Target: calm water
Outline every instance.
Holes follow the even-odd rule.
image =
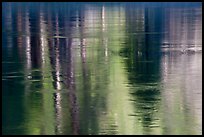
[[[2,128],[3,134],[47,134],[51,135],[62,134],[142,134],[202,134],[202,10],[201,3],[162,3],[156,3],[150,4],[144,3],[51,3],[2,3],[2,107]]]

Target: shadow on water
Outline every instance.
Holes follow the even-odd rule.
[[[129,9],[126,13],[127,20],[128,22],[127,26],[129,35],[130,35],[127,43],[130,43],[119,53],[125,59],[126,63],[126,71],[127,69],[129,83],[133,86],[130,91],[131,98],[130,100],[135,107],[135,114],[130,114],[130,116],[136,116],[141,123],[143,128],[143,134],[156,134],[153,132],[151,133],[152,128],[158,128],[158,110],[160,106],[161,93],[159,85],[160,85],[160,57],[161,59],[160,47],[162,31],[160,26],[162,25],[162,8],[156,8],[154,9],[150,8],[140,8],[136,9]]]

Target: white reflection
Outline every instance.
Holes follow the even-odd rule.
[[[85,29],[86,27],[85,33],[90,35],[96,37],[96,34],[99,33],[100,29],[99,29],[101,21],[101,12],[97,7],[87,6],[85,8],[84,21]]]
[[[164,25],[163,27],[167,33],[164,34],[163,45],[163,47],[169,47],[171,51],[172,50],[181,51],[183,52],[188,51],[201,51],[202,49],[202,37],[201,39],[202,33],[202,13],[201,8],[188,8],[184,9],[176,8],[165,9],[165,16],[166,16]],[[169,49],[165,48],[163,50],[165,51]]]
[[[103,5],[102,10],[102,27],[103,29],[101,30],[105,31],[105,7]]]
[[[198,14],[194,17],[196,17],[195,22],[195,32],[194,36],[196,37],[194,37],[195,41],[194,39],[194,44],[197,50],[202,50],[202,10],[200,7],[199,9],[195,9],[195,12]]]
[[[202,130],[202,73],[202,54],[198,53],[189,55],[184,54],[180,55],[181,54],[172,53],[162,57],[162,84],[163,90],[162,94],[164,118],[163,125],[165,127],[164,134],[201,134]],[[188,131],[185,130],[188,129]]]
[[[56,127],[57,133],[62,133],[62,129],[61,131],[62,127],[62,123],[61,125],[62,119],[62,109],[61,104],[62,106],[61,102],[62,98],[61,100],[61,94],[60,93],[56,93],[55,96],[55,105],[56,111],[55,109],[56,113]]]
[[[44,18],[44,15],[41,11],[40,13],[40,36],[41,50],[42,63],[44,64],[45,62],[45,48],[49,47],[48,46],[47,38],[46,29],[47,29],[46,26]]]
[[[61,82],[60,77],[60,66],[59,53],[60,55],[59,50],[59,45],[60,47],[59,42],[60,44],[59,38],[57,38],[57,43],[55,51],[56,52],[56,56],[55,60],[56,62],[55,67],[56,73],[55,77],[56,75],[56,89],[59,90],[61,89],[60,80]],[[59,36],[59,22],[58,15],[56,15],[56,35]]]
[[[30,70],[31,68],[31,50],[30,35],[30,24],[29,17],[29,13],[30,12],[26,11],[25,21],[25,25],[26,37],[26,61],[27,69]]]
[[[81,49],[81,53],[83,62],[85,62],[86,56],[86,46],[85,48],[86,43],[86,39],[84,39],[82,38],[81,42],[82,40],[81,44],[82,43]]]
[[[25,14],[25,26],[24,24],[25,30],[24,28],[25,33],[25,37],[23,37],[24,39],[25,50],[26,62],[25,73],[27,77],[24,77],[29,80],[30,79],[32,79],[31,71],[32,67],[31,52],[31,40],[30,36],[31,38],[30,25],[30,18],[29,20],[30,16],[29,18],[30,15],[28,9],[26,9]],[[30,83],[28,84],[26,84],[25,89],[26,90],[24,91],[29,91],[30,85],[31,87]],[[26,92],[27,93],[29,92]]]
[[[106,25],[105,14],[105,8],[103,5],[102,10],[102,30],[103,36],[102,34],[103,38],[103,44],[105,47],[105,55],[106,59],[105,57],[107,63],[108,49],[108,40],[107,36],[104,35],[108,32],[105,30],[107,30],[106,26],[105,23]]]

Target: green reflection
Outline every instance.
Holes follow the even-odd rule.
[[[134,113],[129,115],[137,117],[135,124],[141,124],[142,128],[141,134],[161,134],[162,128],[160,124],[160,117],[158,112],[160,108],[160,101],[161,97],[160,90],[160,51],[159,53],[160,47],[160,36],[161,30],[158,29],[158,25],[161,24],[161,18],[156,16],[162,16],[158,9],[138,8],[131,12],[127,12],[128,23],[127,27],[132,28],[128,31],[130,31],[127,43],[129,43],[125,48],[121,50],[120,54],[125,58],[128,74],[129,83],[133,85],[134,87],[130,89],[131,99],[129,100],[133,103],[134,107]],[[157,31],[157,33],[154,32]]]
[[[194,77],[195,80],[197,75],[191,74],[197,72],[196,68],[190,66],[197,66],[197,64],[189,65],[186,68],[191,68],[182,74],[173,69],[166,72],[169,69],[165,65],[181,68],[180,71],[185,70],[182,66],[178,66],[179,62],[184,62],[183,66],[189,61],[191,63],[198,59],[190,61],[193,57],[190,57],[185,60],[173,60],[172,56],[161,56],[161,46],[163,35],[168,40],[161,26],[166,26],[165,22],[163,9],[158,8],[134,7],[126,7],[121,5],[107,6],[104,4],[98,5],[89,3],[74,7],[65,4],[55,5],[61,8],[53,8],[52,4],[47,5],[40,3],[37,11],[29,6],[18,4],[17,8],[8,8],[8,16],[5,17],[5,25],[10,28],[8,32],[4,32],[7,37],[3,37],[3,58],[2,77],[3,91],[2,95],[3,103],[3,114],[2,118],[3,122],[3,134],[56,135],[118,134],[178,134],[185,133],[192,134],[197,133],[197,127],[200,127],[197,122],[199,118],[193,116],[194,107],[191,103],[192,98],[188,98],[191,90],[196,90],[187,86],[192,84],[183,84],[185,77],[180,78],[180,76]],[[190,124],[198,126],[191,129]],[[178,74],[178,78],[173,75]],[[184,87],[179,87],[179,84]]]

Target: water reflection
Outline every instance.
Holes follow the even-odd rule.
[[[127,58],[126,61],[129,82],[133,87],[130,88],[130,92],[131,96],[130,100],[133,104],[135,108],[134,112],[128,116],[137,117],[136,121],[139,125],[141,123],[142,128],[142,132],[139,134],[161,134],[161,129],[160,125],[159,112],[161,95],[160,86],[159,88],[160,82],[160,42],[161,44],[160,35],[162,34],[162,30],[158,27],[160,26],[162,21],[162,14],[161,9],[138,8],[132,12],[126,12],[128,19],[129,23],[127,26],[135,29],[130,29],[129,38],[130,40],[127,41],[127,43],[131,42],[128,46],[121,51],[121,55],[125,56]]]
[[[202,50],[202,37],[201,39],[202,33],[202,13],[201,8],[172,8],[170,9],[165,9],[164,11],[166,19],[165,20],[164,26],[165,32],[169,32],[163,35],[162,46],[164,48],[162,48],[164,52],[167,52],[171,50],[179,52],[197,52]]]
[[[186,8],[171,8],[142,6],[123,4],[115,4],[111,6],[104,3],[95,4],[91,3],[80,3],[73,6],[73,3],[61,3],[57,4],[47,3],[36,4],[30,3],[26,4],[4,3],[3,9],[9,12],[3,12],[2,48],[3,52],[2,68],[3,100],[2,125],[3,134],[71,134],[75,135],[84,134],[201,134],[202,125],[201,120],[202,109],[200,96],[202,92],[201,68],[202,53],[196,53],[202,50],[201,30],[202,26],[202,12],[200,7]],[[176,49],[182,52],[187,49],[197,52],[193,54],[179,54],[171,49]],[[34,9],[37,5],[39,10]],[[194,128],[189,126],[193,124]]]
[[[25,71],[27,70],[31,70],[31,45],[30,40],[31,42],[30,38],[31,32],[30,31],[30,27],[29,14],[28,10],[27,10],[25,18],[25,32],[27,33],[26,36],[26,42],[25,46],[26,52],[25,51],[26,55],[26,66],[27,64]],[[27,77],[30,78],[30,76]]]
[[[201,119],[202,121],[201,113],[202,115],[202,107],[201,102],[202,88],[201,84],[202,82],[201,73],[202,65],[201,67],[202,56],[201,54],[191,55],[177,55],[172,53],[163,55],[162,62],[162,73],[163,81],[162,79],[163,84],[162,101],[163,107],[165,107],[161,109],[168,109],[168,111],[165,111],[164,116],[163,124],[165,128],[164,133],[167,134],[180,134],[185,131],[186,134],[201,134],[202,130],[201,128],[202,126]],[[170,125],[174,122],[174,126]],[[190,127],[193,123],[194,127]],[[177,116],[182,115],[182,118]],[[177,128],[178,125],[181,128]]]

